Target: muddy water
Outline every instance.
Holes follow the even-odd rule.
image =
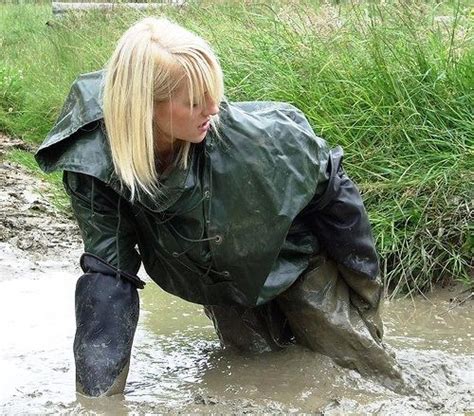
[[[396,352],[412,392],[405,395],[396,394],[351,371],[337,367],[327,358],[296,346],[281,352],[249,357],[236,356],[222,351],[210,323],[198,307],[167,295],[151,282],[141,292],[141,315],[134,344],[130,375],[124,395],[111,398],[89,399],[75,395],[72,347],[74,332],[74,286],[80,272],[76,263],[81,250],[77,230],[71,221],[58,214],[38,190],[43,186],[19,167],[5,162],[0,165],[0,414],[135,415],[165,413],[278,413],[299,412],[333,414],[473,414],[474,354],[473,300],[465,300],[469,294],[446,290],[436,292],[427,299],[399,300],[387,304],[385,309],[386,341]],[[3,145],[12,143],[0,136],[0,159]]]
[[[428,299],[399,300],[385,306],[386,341],[395,349],[409,379],[418,387],[418,394],[398,395],[360,377],[354,372],[338,368],[328,359],[296,346],[282,352],[265,354],[255,357],[242,357],[222,352],[211,325],[198,306],[187,303],[164,293],[151,281],[141,293],[142,312],[134,346],[130,376],[124,396],[106,399],[87,399],[75,396],[72,345],[74,332],[73,293],[78,271],[67,262],[50,259],[34,260],[7,242],[0,245],[0,334],[0,414],[144,414],[169,412],[223,412],[228,413],[279,412],[322,412],[330,414],[377,412],[384,415],[405,412],[424,414],[439,413],[460,413],[474,411],[472,392],[474,385],[474,349],[473,304],[469,300],[460,305],[448,300],[455,294],[448,291],[437,293]]]

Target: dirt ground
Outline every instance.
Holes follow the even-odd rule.
[[[12,149],[30,150],[22,141],[9,138],[4,135],[0,134],[0,244],[9,244],[13,250],[19,250],[18,253],[36,262],[46,258],[53,258],[65,260],[67,256],[71,256],[79,250],[81,245],[79,230],[71,217],[59,212],[51,203],[48,198],[50,185],[38,178],[26,172],[25,168],[17,164],[5,160],[5,155]],[[9,277],[4,275],[0,279]]]

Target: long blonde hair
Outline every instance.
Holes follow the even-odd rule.
[[[136,196],[139,189],[151,195],[159,191],[159,184],[156,163],[154,128],[154,107],[156,103],[169,100],[181,85],[186,82],[191,103],[202,104],[205,93],[218,104],[223,98],[223,76],[218,60],[209,45],[197,35],[166,19],[148,17],[131,26],[122,36],[107,66],[103,96],[104,118],[115,170],[122,182],[130,189],[132,201]],[[177,164],[185,169],[191,144],[183,141],[178,141]]]

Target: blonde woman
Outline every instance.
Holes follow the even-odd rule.
[[[342,149],[329,149],[325,141],[315,135],[301,111],[288,104],[263,102],[228,103],[223,100],[223,74],[214,52],[202,38],[165,19],[146,18],[132,26],[121,38],[105,70],[83,75],[75,81],[60,117],[35,157],[45,171],[63,169],[65,186],[83,236],[85,252],[79,261],[84,272],[76,287],[76,332],[74,348],[78,392],[93,396],[117,394],[124,389],[139,310],[138,291],[145,284],[136,274],[142,262],[148,275],[167,292],[202,305],[213,322],[223,346],[253,353],[280,349],[296,342],[333,358],[339,364],[396,384],[401,378],[393,357],[387,353],[382,343],[382,327],[378,313],[381,294],[378,261],[367,216],[358,190],[341,168]]]

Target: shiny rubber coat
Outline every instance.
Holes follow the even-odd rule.
[[[103,71],[80,76],[75,82],[57,123],[36,154],[39,165],[47,172],[59,169],[65,170],[64,182],[82,233],[86,252],[92,253],[119,270],[132,275],[136,274],[142,260],[148,275],[164,289],[189,301],[206,305],[237,305],[253,306],[263,304],[286,290],[308,266],[310,258],[322,249],[332,258],[364,279],[374,280],[378,273],[378,261],[367,216],[358,190],[341,169],[342,151],[338,148],[330,151],[325,141],[315,135],[303,114],[293,106],[284,103],[252,102],[221,105],[219,135],[210,132],[203,143],[193,146],[187,170],[176,168],[161,178],[163,194],[154,198],[141,194],[133,204],[129,202],[129,192],[120,183],[114,171],[102,116],[100,93],[103,77]]]

